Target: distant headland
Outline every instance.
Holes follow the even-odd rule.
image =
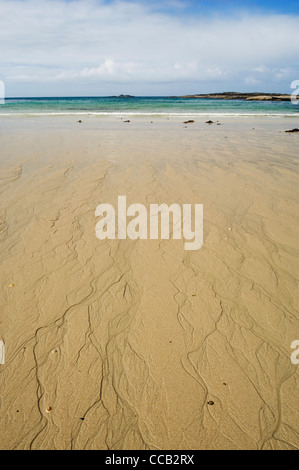
[[[222,93],[200,94],[180,96],[179,98],[186,99],[212,99],[233,100],[259,101],[291,101],[291,95],[274,93],[249,93],[227,92]],[[170,98],[178,98],[173,96]]]

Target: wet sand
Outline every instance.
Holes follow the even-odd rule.
[[[115,118],[83,117],[80,125],[75,118],[2,118],[0,122],[0,338],[5,344],[6,363],[0,366],[0,449],[162,449],[299,449],[299,367],[291,364],[291,342],[299,338],[298,305],[298,135],[286,134],[284,130],[299,127],[298,119],[230,118],[221,119],[222,126],[205,124],[205,118],[195,118],[195,123],[186,126],[181,118],[132,118],[129,124]],[[117,204],[118,195],[126,195],[129,203],[204,204],[204,245],[200,251],[184,251],[184,240],[98,240],[95,235],[95,208],[101,203]]]

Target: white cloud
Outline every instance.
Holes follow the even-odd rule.
[[[21,89],[23,83],[39,83],[80,85],[85,86],[89,83],[101,83],[108,88],[108,84],[131,84],[139,89],[142,83],[144,91],[150,84],[155,84],[157,91],[160,83],[181,85],[188,92],[188,83],[198,84],[198,90],[201,82],[207,82],[214,86],[231,89],[232,85],[241,90],[242,86],[259,84],[261,88],[280,86],[287,88],[290,81],[299,77],[299,39],[298,16],[266,16],[248,15],[221,19],[167,15],[152,9],[148,5],[121,1],[109,4],[99,0],[79,0],[67,2],[59,0],[0,0],[0,78],[14,89]],[[179,10],[184,8],[181,1],[170,1]]]
[[[245,83],[248,85],[256,85],[260,84],[260,81],[255,78],[251,76],[252,77],[249,77],[245,78]]]

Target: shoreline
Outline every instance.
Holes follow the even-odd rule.
[[[21,119],[36,118],[71,117],[73,116],[77,118],[81,116],[92,118],[123,118],[127,117],[146,118],[152,117],[161,118],[172,118],[176,119],[183,118],[207,118],[211,117],[224,118],[254,118],[258,119],[277,118],[295,118],[299,119],[299,114],[293,113],[230,113],[210,112],[202,113],[190,112],[180,113],[146,112],[142,113],[134,112],[95,112],[79,111],[79,112],[37,113],[34,112],[30,113],[0,113],[0,119],[3,121],[8,118]]]

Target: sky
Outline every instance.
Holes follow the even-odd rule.
[[[5,83],[7,97],[62,96],[104,96],[124,94],[139,96],[161,96],[230,91],[248,92],[253,91],[291,93],[290,82],[299,79],[299,19],[297,1],[255,0],[234,1],[229,0],[18,0],[0,0],[0,80]]]

